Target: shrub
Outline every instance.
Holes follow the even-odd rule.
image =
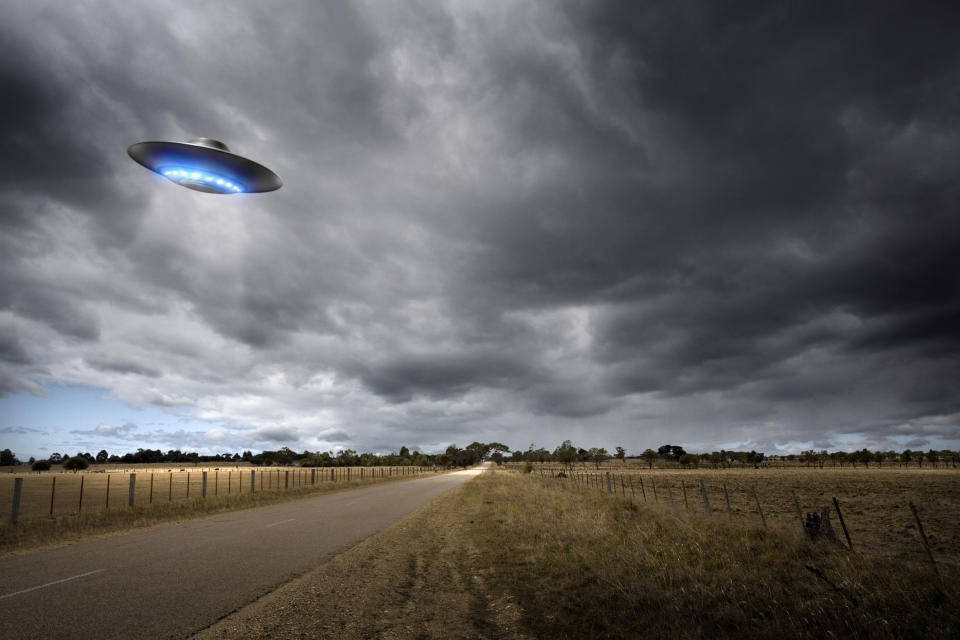
[[[522,471],[522,473],[527,474],[528,474],[532,473],[533,467],[532,463],[528,461],[526,461],[523,466]]]
[[[49,460],[37,460],[32,463],[31,469],[35,471],[43,471],[51,469],[51,464]]]
[[[65,461],[62,466],[66,470],[71,470],[75,471],[85,469],[89,467],[89,463],[83,456],[75,456]]]

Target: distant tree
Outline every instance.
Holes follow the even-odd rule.
[[[504,454],[500,451],[494,451],[490,456],[491,461],[492,461],[499,466],[503,464],[504,458]]]
[[[51,469],[51,464],[49,460],[36,460],[31,464],[31,469],[35,471],[43,471]]]
[[[939,462],[940,458],[939,452],[931,448],[926,454],[926,457],[929,462],[935,465]]]
[[[19,461],[11,450],[8,448],[0,451],[0,466],[11,466],[18,465]]]
[[[96,456],[96,463],[103,464],[108,462],[109,456],[108,452],[105,450],[100,450]]]
[[[467,462],[467,466],[471,466],[479,463],[486,459],[490,451],[490,445],[478,442],[471,442],[465,449],[469,459]]]
[[[52,464],[57,464],[61,463],[63,458],[62,458],[61,454],[55,452],[50,455],[49,460]]]
[[[71,470],[75,472],[89,467],[89,463],[86,458],[80,455],[67,459],[63,464],[63,468],[66,470]]]
[[[688,466],[692,464],[696,465],[697,460],[698,460],[697,456],[688,453],[684,453],[679,457],[678,462],[684,466]]]
[[[570,469],[572,469],[573,464],[578,458],[577,449],[570,440],[566,440],[554,450],[553,456],[554,460],[565,465]]]
[[[621,446],[616,446],[616,452],[615,457],[621,460],[625,465],[626,450]]]
[[[641,457],[644,461],[648,463],[648,466],[651,470],[658,456],[658,453],[647,447],[641,455]]]
[[[609,454],[605,448],[591,448],[589,451],[590,459],[595,465],[598,470],[602,462],[606,460],[610,457]]]
[[[900,461],[909,467],[909,462],[912,460],[913,452],[909,449],[905,449],[900,455]]]
[[[399,457],[404,458],[408,458],[410,457],[410,453],[409,449],[405,446],[401,446],[399,453]]]
[[[681,446],[668,444],[659,447],[658,452],[659,456],[666,460],[673,461],[678,461],[682,455],[687,453]]]

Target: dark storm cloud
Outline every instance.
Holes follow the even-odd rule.
[[[0,212],[3,282],[0,286],[0,392],[36,391],[38,381],[104,385],[129,402],[179,408],[230,428],[153,437],[169,442],[391,447],[391,436],[424,445],[530,431],[524,440],[602,433],[630,445],[661,434],[703,443],[832,442],[833,433],[862,433],[874,440],[955,434],[960,378],[960,186],[958,10],[953,4],[753,2],[727,7],[714,3],[532,2],[468,8],[428,2],[393,6],[369,3],[208,3],[172,14],[152,4],[103,1],[93,11],[44,2],[11,8],[0,30],[0,77],[10,98],[0,102]],[[286,183],[276,194],[230,199],[199,197],[153,176],[124,157],[125,146],[142,139],[183,139],[212,136],[278,171]]]
[[[162,372],[154,368],[135,362],[122,359],[96,358],[91,358],[86,360],[90,366],[101,371],[114,372],[124,374],[131,374],[154,378],[161,376]]]
[[[957,10],[943,6],[880,6],[866,13],[832,6],[760,3],[735,14],[710,3],[698,7],[590,3],[570,10],[571,27],[592,67],[596,102],[604,103],[604,88],[628,97],[627,107],[610,102],[608,116],[623,108],[627,119],[656,121],[649,137],[607,164],[599,151],[611,149],[584,113],[583,100],[555,68],[542,71],[535,65],[513,64],[509,50],[498,55],[505,80],[497,86],[513,87],[521,76],[539,97],[508,135],[520,150],[558,151],[571,159],[567,174],[549,175],[543,187],[501,212],[491,211],[497,254],[480,268],[504,291],[516,291],[533,303],[581,302],[609,303],[596,322],[597,358],[620,366],[610,370],[614,390],[685,392],[732,389],[762,375],[792,375],[781,366],[786,359],[817,346],[841,350],[907,348],[906,365],[917,374],[958,349],[956,319],[960,303],[958,192],[952,177],[960,162],[960,146],[955,135],[958,65],[953,38]],[[821,321],[840,310],[862,323],[859,331]],[[956,410],[948,395],[933,394],[929,411]],[[902,162],[905,151],[924,163]],[[948,368],[949,380],[957,382],[957,368]],[[934,143],[938,147],[932,158],[923,151]],[[529,120],[542,117],[547,115],[529,132]]]

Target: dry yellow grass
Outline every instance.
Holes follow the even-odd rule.
[[[727,496],[733,519],[761,524],[757,501],[770,528],[800,529],[801,525],[793,497],[796,493],[802,515],[830,507],[836,532],[842,536],[832,502],[837,497],[855,549],[860,552],[885,555],[925,562],[926,557],[909,504],[913,502],[919,511],[925,531],[938,560],[960,565],[960,520],[955,516],[960,508],[960,470],[927,468],[922,469],[880,468],[760,468],[661,470],[611,464],[599,471],[578,466],[570,476],[570,482],[602,489],[608,470],[618,493],[630,496],[632,486],[635,502],[652,504],[670,505],[693,512],[704,510],[697,483],[704,479],[711,507],[717,516],[728,517]],[[543,468],[544,475],[556,475],[562,468],[554,466]]]
[[[954,637],[959,628],[955,566],[940,566],[947,579],[940,583],[928,565],[846,551],[837,544],[808,541],[798,527],[763,529],[758,519],[728,518],[720,512],[709,518],[698,511],[632,504],[626,499],[554,479],[502,474],[478,482],[486,493],[474,540],[484,555],[484,563],[497,569],[489,579],[497,588],[512,595],[525,612],[525,628],[533,637],[656,637],[751,636]]]
[[[78,473],[53,471],[36,473],[0,474],[0,522],[8,519],[11,513],[14,479],[23,478],[19,520],[41,517],[53,517],[128,507],[130,474],[136,474],[134,504],[140,506],[162,504],[187,500],[201,496],[203,473],[207,472],[207,498],[250,493],[251,471],[255,471],[255,492],[297,489],[311,485],[311,468],[289,467],[199,467],[175,465],[138,465],[125,468],[119,465],[109,465],[103,468],[94,468]],[[353,481],[358,480],[373,481],[388,477],[415,475],[420,468],[410,467],[316,468],[316,483]]]

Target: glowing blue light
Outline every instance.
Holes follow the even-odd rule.
[[[186,187],[203,191],[223,193],[241,193],[245,189],[243,185],[225,176],[212,172],[200,169],[171,167],[158,167],[156,171],[176,183]]]

